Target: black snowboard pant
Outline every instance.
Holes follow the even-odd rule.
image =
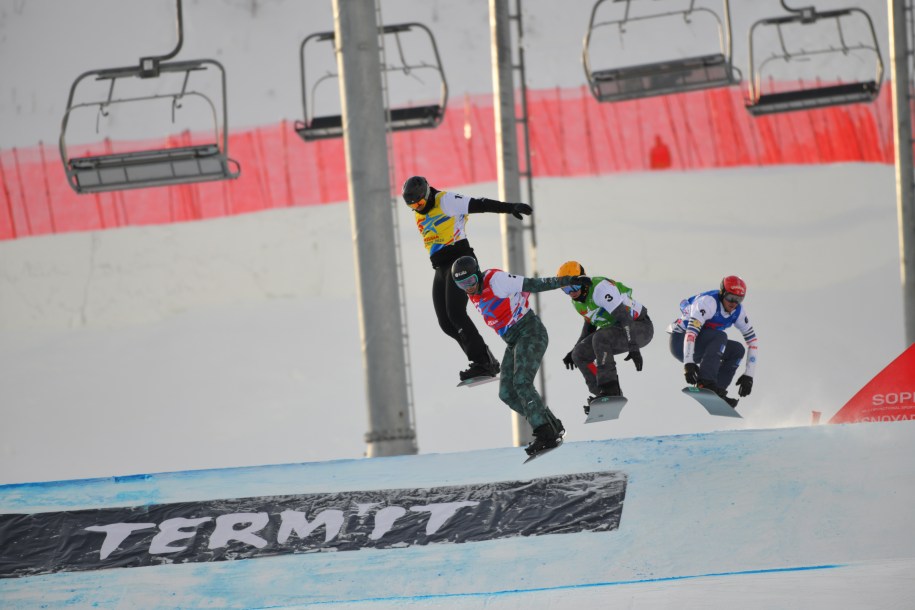
[[[467,314],[468,295],[454,283],[451,273],[451,264],[435,268],[432,291],[433,305],[439,325],[445,334],[457,341],[470,362],[485,364],[490,361],[490,354],[487,345]]]
[[[572,349],[572,357],[583,376],[589,391],[593,394],[597,394],[602,386],[619,379],[614,355],[628,354],[629,350],[629,341],[623,328],[619,326],[610,326],[596,331],[580,340]],[[631,338],[641,350],[647,346],[653,338],[654,329],[653,324],[646,314],[633,322],[630,328]],[[589,367],[592,362],[596,367],[596,375]]]

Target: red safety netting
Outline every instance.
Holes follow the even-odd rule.
[[[890,89],[886,86],[875,103],[753,117],[744,108],[743,92],[740,88],[718,89],[606,104],[597,103],[585,88],[530,91],[528,105],[533,175],[540,177],[595,175],[669,168],[684,170],[753,165],[858,162],[894,163]],[[57,148],[40,144],[31,148],[0,151],[0,239],[13,239],[35,235],[198,220],[282,207],[312,205],[347,200],[343,139],[303,142],[294,131],[291,121],[230,134],[228,155],[239,162],[243,172],[238,180],[78,195],[69,188]],[[393,161],[399,178],[420,173],[442,187],[496,180],[495,135],[491,96],[468,97],[449,106],[444,122],[436,129],[394,133]],[[189,143],[190,134],[166,141],[167,147]],[[95,152],[104,151],[109,142],[94,146]]]

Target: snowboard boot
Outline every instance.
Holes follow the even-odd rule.
[[[614,379],[600,386],[599,385],[599,390],[595,398],[598,398],[608,396],[623,396],[618,379]]]
[[[727,390],[723,388],[719,388],[717,393],[728,405],[734,409],[736,409],[739,399],[730,397],[727,396]]]
[[[548,422],[537,427],[533,432],[535,439],[524,449],[528,455],[534,455],[546,450],[554,448],[558,446],[565,431],[560,421],[557,418],[558,429]]]
[[[727,395],[727,389],[719,387],[715,382],[700,379],[697,384],[697,388],[702,388],[710,390],[716,393],[720,397],[731,407],[735,409],[740,399],[729,397]]]
[[[476,377],[496,377],[500,372],[500,363],[493,355],[487,345],[484,358],[479,361],[471,361],[468,369],[461,371],[459,375],[462,382]]]
[[[494,360],[486,363],[481,363],[471,362],[469,368],[459,373],[460,380],[463,381],[478,377],[494,377],[499,374],[500,370],[498,362]]]
[[[720,389],[714,381],[703,379],[699,379],[696,385],[697,388],[706,389],[710,390],[718,395],[720,393]]]

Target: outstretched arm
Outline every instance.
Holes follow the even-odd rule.
[[[520,220],[523,219],[522,215],[530,215],[533,210],[530,205],[523,203],[507,203],[486,198],[471,198],[468,205],[468,213],[496,213],[511,214]]]
[[[591,284],[590,278],[586,276],[564,276],[558,277],[535,278],[525,277],[522,286],[523,292],[540,292],[552,290],[571,285],[577,285],[586,288]]]

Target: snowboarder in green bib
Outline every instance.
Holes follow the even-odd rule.
[[[632,298],[632,289],[618,281],[603,276],[593,276],[591,286],[570,285],[561,289],[570,296],[575,309],[585,320],[578,342],[563,360],[567,369],[579,368],[590,392],[596,397],[622,395],[614,355],[627,353],[625,360],[633,362],[637,371],[642,371],[643,359],[640,352],[653,338],[654,330],[646,308]],[[585,276],[583,265],[575,261],[567,261],[560,266],[556,276]],[[591,366],[596,366],[596,375]]]

